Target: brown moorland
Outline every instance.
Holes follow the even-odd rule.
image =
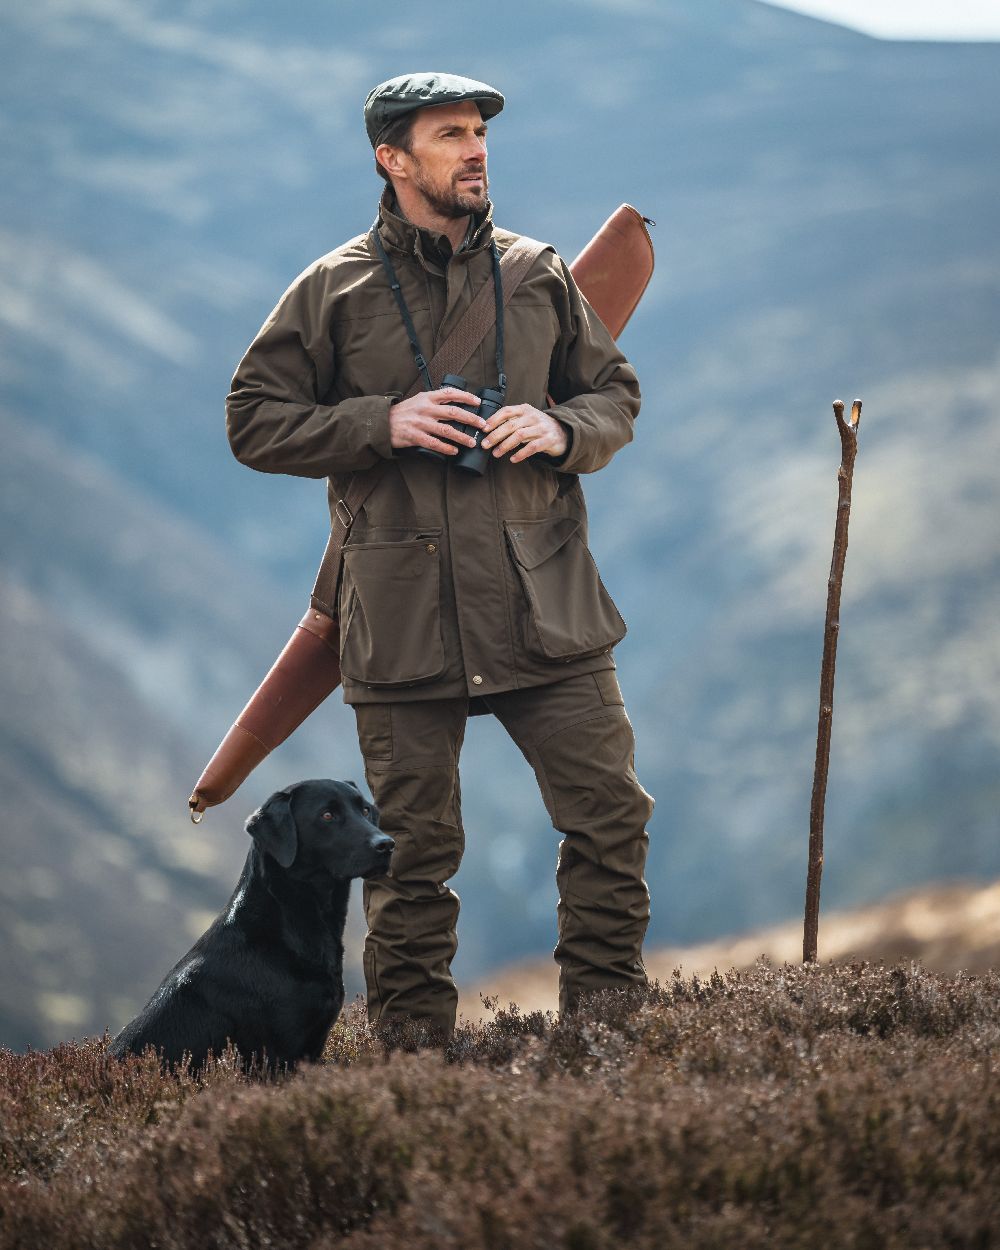
[[[356,1002],[335,1026],[322,1063],[266,1082],[246,1077],[228,1054],[198,1077],[162,1075],[153,1056],[116,1063],[96,1038],[30,1054],[0,1053],[0,1246],[110,1250],[139,1247],[412,1247],[496,1250],[742,1247],[983,1248],[1000,1244],[1000,1092],[996,1068],[1000,1026],[1000,976],[938,975],[914,965],[760,965],[705,980],[675,976],[645,992],[599,994],[566,1019],[490,1006],[489,1020],[462,1024],[447,1049],[428,1046],[416,1030],[380,1040]]]

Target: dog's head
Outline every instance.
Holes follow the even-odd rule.
[[[385,875],[395,841],[377,828],[378,813],[373,803],[365,799],[355,784],[324,779],[300,782],[272,795],[246,822],[246,830],[261,850],[294,875],[307,878],[316,875],[345,879]]]

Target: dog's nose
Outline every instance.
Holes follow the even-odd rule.
[[[394,839],[387,835],[383,835],[373,841],[373,849],[378,853],[386,853],[390,852],[394,849],[395,845]]]

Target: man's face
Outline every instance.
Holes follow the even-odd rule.
[[[437,215],[448,218],[458,218],[486,209],[488,188],[486,134],[487,128],[474,101],[465,101],[454,104],[425,107],[416,112],[411,130],[410,153],[400,152],[402,165],[411,186]]]

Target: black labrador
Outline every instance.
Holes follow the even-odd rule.
[[[395,842],[377,828],[377,812],[352,782],[306,780],[273,795],[245,822],[253,843],[228,907],[167,975],[143,1010],[110,1043],[110,1053],[118,1057],[156,1047],[166,1065],[176,1064],[189,1052],[193,1069],[202,1066],[209,1051],[219,1055],[231,1039],[247,1066],[255,1062],[272,1069],[319,1058],[329,1032],[343,1005],[343,938],[351,879],[386,874]]]

